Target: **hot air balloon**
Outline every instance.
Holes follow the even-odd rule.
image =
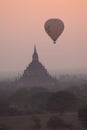
[[[60,36],[64,29],[64,24],[62,20],[55,18],[51,18],[53,19],[49,19],[45,22],[44,26],[45,30],[47,33],[51,38],[54,42],[55,44],[57,39],[59,36]]]

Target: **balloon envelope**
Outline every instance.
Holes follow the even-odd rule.
[[[55,44],[57,39],[59,36],[60,36],[64,29],[64,25],[63,21],[62,21],[59,19],[54,18],[52,19],[47,20],[44,26],[45,30],[47,33],[51,38],[54,42]]]

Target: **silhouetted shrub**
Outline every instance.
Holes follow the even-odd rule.
[[[41,121],[39,117],[37,116],[32,116],[33,126],[32,124],[32,129],[39,130],[41,129]]]
[[[57,116],[54,116],[50,117],[50,118],[47,123],[47,128],[53,129],[54,130],[54,129],[63,128],[72,128],[72,125],[68,124],[65,123],[62,119]]]

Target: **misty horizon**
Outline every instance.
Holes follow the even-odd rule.
[[[87,70],[65,70],[61,69],[63,70],[50,70],[48,71],[50,75],[57,78],[62,75],[66,75],[65,76],[67,75],[72,76],[76,75],[77,76],[83,76],[81,77],[87,76]],[[0,81],[5,80],[12,80],[10,79],[14,80],[19,77],[21,77],[24,72],[24,70],[18,70],[20,71],[17,70],[15,71],[0,71]]]

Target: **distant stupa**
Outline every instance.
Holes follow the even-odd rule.
[[[42,86],[43,87],[48,86],[52,86],[56,84],[57,82],[57,80],[50,75],[46,69],[41,63],[40,61],[39,63],[39,59],[36,47],[34,44],[34,51],[32,57],[32,61],[24,71],[23,75],[17,80],[17,83],[22,86],[27,87],[25,86],[29,87],[28,86],[32,87],[33,85],[33,87],[37,86],[38,87]]]

